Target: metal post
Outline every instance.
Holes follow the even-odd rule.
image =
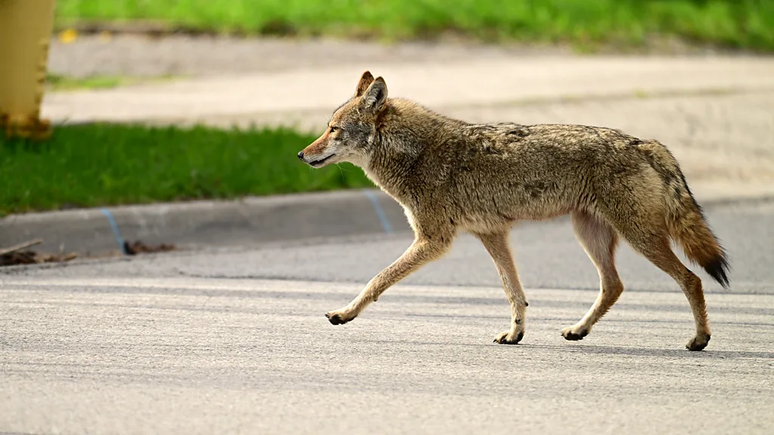
[[[40,119],[40,106],[44,94],[49,45],[53,24],[55,0],[0,0],[0,129],[4,130],[7,136],[42,138],[48,136],[51,132],[50,121]]]

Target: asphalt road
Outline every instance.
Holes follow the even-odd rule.
[[[509,324],[509,310],[491,261],[473,240],[462,236],[451,254],[393,288],[354,322],[334,328],[322,314],[347,303],[371,275],[393,260],[410,242],[410,234],[150,256],[49,267],[3,269],[0,279],[0,432],[23,433],[546,433],[768,433],[774,424],[774,338],[773,203],[707,207],[710,223],[728,247],[733,262],[732,289],[726,292],[705,278],[713,337],[707,350],[696,354],[682,348],[694,329],[687,302],[676,286],[625,247],[621,252],[620,271],[628,290],[588,337],[579,342],[564,342],[558,331],[580,319],[596,297],[596,272],[575,241],[567,220],[526,224],[514,232],[517,260],[529,299],[527,334],[519,346],[495,345],[491,339]]]

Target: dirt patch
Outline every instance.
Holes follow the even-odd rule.
[[[77,253],[70,253],[63,255],[47,254],[38,253],[29,249],[24,251],[17,251],[0,256],[0,266],[4,266],[41,263],[58,262],[64,262],[72,260],[78,257]]]
[[[6,266],[36,264],[45,263],[66,262],[78,258],[102,258],[107,255],[94,256],[90,255],[82,255],[76,252],[61,254],[57,254],[37,252],[28,248],[43,243],[42,239],[36,239],[7,248],[0,248],[0,266]],[[155,253],[172,251],[177,249],[174,244],[166,244],[150,245],[138,240],[133,242],[125,241],[123,254],[128,255],[136,255],[150,253]],[[115,256],[122,255],[121,251],[106,256]]]
[[[146,253],[151,253],[166,252],[171,251],[176,249],[175,245],[171,244],[147,245],[139,240],[129,244],[128,240],[124,242],[124,248],[127,255],[134,255]]]

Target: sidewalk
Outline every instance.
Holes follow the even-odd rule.
[[[257,72],[249,74],[199,78],[168,83],[103,90],[46,94],[43,105],[43,115],[55,121],[197,121],[206,122],[213,117],[257,117],[287,115],[310,127],[320,127],[303,121],[321,114],[329,114],[352,93],[361,73],[367,69],[385,77],[391,95],[409,98],[438,110],[463,107],[519,104],[547,100],[648,96],[663,94],[684,94],[730,92],[774,92],[774,59],[746,58],[649,58],[615,57],[585,58],[553,57],[462,59],[454,61],[399,63],[355,63],[324,68]]]

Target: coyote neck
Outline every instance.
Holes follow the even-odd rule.
[[[387,193],[394,197],[397,195],[400,196],[411,173],[415,167],[419,156],[410,150],[394,149],[388,144],[380,144],[379,148],[375,150],[370,157],[367,165],[363,167],[364,170],[369,179]]]
[[[416,188],[412,180],[416,178],[428,162],[428,151],[437,145],[443,143],[453,129],[454,120],[442,116],[422,107],[395,99],[388,107],[376,136],[374,146],[366,167],[363,168],[371,180],[393,197],[401,197],[409,194],[412,187]]]

